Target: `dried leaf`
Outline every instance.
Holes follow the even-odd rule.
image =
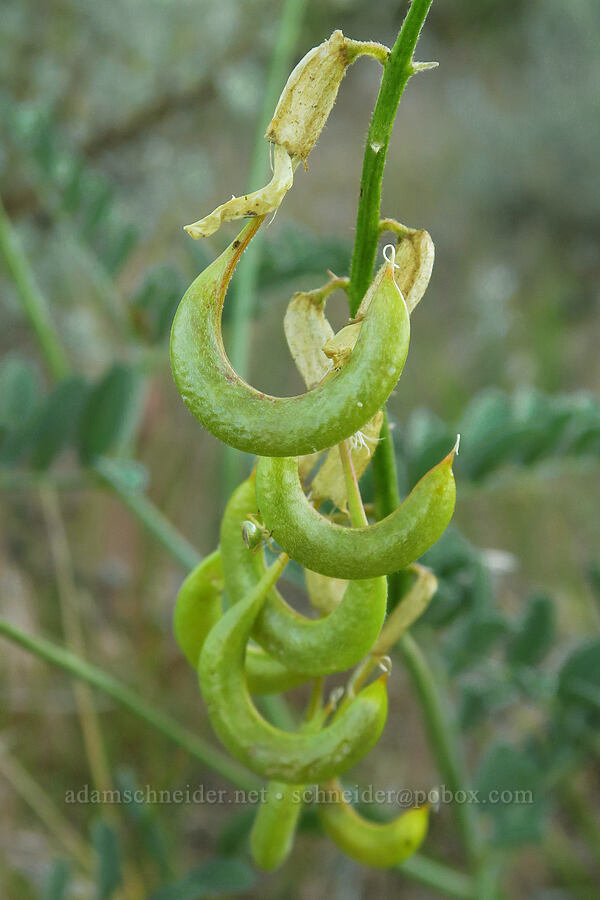
[[[403,295],[410,314],[424,295],[431,276],[435,254],[433,242],[428,232],[424,230],[418,230],[399,238],[396,248],[396,262],[397,268],[395,278],[396,282]]]
[[[292,71],[281,95],[265,136],[268,141],[285,147],[292,159],[305,161],[316,142],[334,105],[341,82],[349,65],[361,54],[370,54],[384,63],[389,53],[388,49],[379,44],[353,41],[344,37],[341,31],[336,30],[329,39],[308,52]]]
[[[411,568],[418,576],[408,591],[402,598],[389,617],[373,649],[374,653],[385,654],[425,611],[436,592],[438,584],[437,578],[431,570],[415,562]]]
[[[215,209],[211,214],[192,224],[185,226],[185,230],[195,239],[206,237],[216,232],[224,221],[231,221],[246,217],[258,217],[276,211],[288,190],[292,187],[294,166],[286,150],[282,147],[276,146],[274,154],[274,172],[271,181],[264,187],[252,193],[233,198]]]
[[[406,227],[390,219],[385,219],[380,224],[380,229],[392,231],[398,235],[395,249],[394,270],[396,283],[405,300],[409,313],[413,311],[422,298],[428,285],[431,275],[434,262],[435,250],[431,237],[426,230],[418,230]],[[371,301],[371,293],[367,292],[357,311],[356,318],[360,320],[365,316]]]
[[[303,378],[308,389],[314,388],[332,368],[332,364],[321,348],[334,336],[334,331],[325,316],[325,299],[327,295],[323,293],[323,289],[305,293],[297,292],[290,301],[284,319],[284,329],[290,352],[299,371]]]

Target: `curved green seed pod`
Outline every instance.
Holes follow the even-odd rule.
[[[353,807],[344,800],[340,791],[334,801],[318,805],[318,812],[325,831],[341,850],[354,859],[370,867],[385,868],[397,865],[404,861],[419,849],[427,834],[429,811],[427,806],[411,809],[387,823],[374,823],[360,816]]]
[[[402,504],[391,514],[373,525],[356,528],[338,525],[319,514],[306,498],[299,478],[297,460],[290,458],[263,458],[259,460],[256,476],[256,493],[260,512],[266,525],[285,552],[306,568],[331,577],[355,579],[389,574],[404,568],[417,559],[441,537],[453,514],[455,503],[455,483],[451,468],[456,448],[420,480]]]
[[[222,618],[222,606],[221,599],[224,587],[221,553],[217,550],[201,561],[183,582],[177,597],[174,613],[174,631],[177,642],[189,663],[196,669],[203,644],[210,630]],[[304,683],[311,678],[308,674],[292,671],[258,647],[249,647],[246,656],[245,667],[248,690],[253,694],[264,694],[285,691]]]
[[[379,634],[385,617],[387,597],[387,580],[383,577],[373,579],[352,581],[347,586],[340,604],[325,618],[311,620],[292,609],[275,589],[270,592],[264,605],[257,617],[253,632],[254,639],[270,654],[293,669],[316,676],[342,671],[356,664],[368,653]],[[248,549],[243,542],[241,532],[243,522],[256,511],[255,481],[252,476],[237,488],[227,505],[222,523],[220,542],[223,558],[226,589],[231,602],[236,603],[253,589],[265,569],[264,556]]]
[[[255,818],[250,837],[250,847],[253,859],[257,866],[267,871],[271,871],[281,866],[292,850],[296,827],[303,804],[304,785],[272,781],[267,786],[266,795]],[[303,722],[300,730],[308,733],[318,733],[328,713],[328,708],[323,708],[319,701],[318,706],[312,710],[308,719]]]
[[[268,785],[266,795],[254,821],[250,837],[250,847],[253,860],[258,867],[266,871],[274,871],[285,861],[292,849],[297,823],[302,807],[301,796],[304,786],[295,784],[272,781]]]
[[[181,586],[175,604],[173,622],[175,637],[179,646],[191,666],[197,668],[200,651],[209,632],[222,616],[221,597],[224,589],[223,570],[220,550],[216,550],[197,565],[188,575]]]
[[[274,727],[261,716],[249,697],[244,675],[245,647],[265,596],[286,564],[278,561],[267,572],[248,596],[230,608],[208,635],[200,655],[199,666],[200,684],[213,728],[229,752],[254,772],[267,778],[288,783],[310,783],[326,780],[348,769],[365,756],[378,740],[384,726],[387,713],[387,695],[384,675],[356,695],[330,724],[316,734],[287,732]]]
[[[192,284],[182,299],[174,319],[171,336],[171,361],[174,380],[185,403],[202,425],[224,442],[241,450],[262,456],[297,456],[330,447],[359,430],[384,404],[400,376],[408,350],[410,327],[409,315],[403,298],[394,280],[393,264],[386,262],[379,271],[367,293],[372,295],[356,346],[345,365],[324,382],[302,396],[275,398],[252,388],[237,375],[226,356],[221,335],[221,315],[227,288],[238,260],[265,217],[258,217],[245,227],[237,238]]]

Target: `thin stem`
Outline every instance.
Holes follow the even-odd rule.
[[[458,748],[458,741],[445,711],[446,707],[439,691],[432,672],[425,657],[411,634],[407,632],[400,638],[399,647],[406,666],[413,680],[421,706],[430,744],[434,751],[439,771],[444,783],[454,796],[460,791],[464,791],[467,780],[462,761]],[[464,845],[470,860],[477,860],[480,852],[477,824],[472,805],[468,803],[454,803],[454,812]]]
[[[111,465],[109,460],[100,458],[91,467],[102,483],[111,490],[155,539],[187,570],[193,569],[202,558],[196,549],[175,527],[167,518],[149,499],[144,493],[130,489],[118,475]]]
[[[349,293],[351,314],[355,315],[372,277],[378,242],[382,183],[386,157],[397,108],[408,80],[416,72],[412,57],[419,36],[431,4],[433,0],[413,0],[384,69],[381,85],[369,128],[363,163],[354,247],[352,260]]]
[[[261,111],[257,123],[250,169],[248,190],[252,191],[261,187],[268,177],[268,147],[265,141],[264,134],[284,84],[300,31],[306,0],[286,0],[283,7],[276,41],[267,77]],[[256,285],[261,256],[261,244],[252,241],[239,265],[232,291],[232,323],[230,345],[230,360],[242,377],[247,373],[249,346],[247,332],[254,305]]]
[[[60,379],[68,373],[70,367],[63,349],[50,318],[47,306],[35,278],[33,271],[21,246],[18,236],[9,219],[0,200],[0,250],[4,256],[6,264],[14,282],[21,305],[35,332],[50,371],[55,378]]]
[[[266,81],[262,108],[257,123],[249,176],[249,191],[256,190],[268,179],[268,149],[264,139],[264,134],[286,79],[297,42],[307,0],[286,0],[283,6],[278,33]],[[243,378],[247,375],[249,355],[249,332],[255,301],[255,297],[262,252],[261,242],[253,241],[246,251],[238,266],[235,278],[231,288],[230,300],[232,312],[229,356],[233,366]],[[223,492],[227,498],[242,478],[242,455],[236,449],[225,447],[223,461]]]
[[[380,232],[382,183],[386,157],[398,104],[409,79],[417,70],[413,61],[413,53],[432,0],[413,0],[384,69],[381,85],[368,132],[363,165],[349,288],[350,312],[355,314],[372,278]],[[416,687],[430,740],[441,774],[452,791],[463,790],[466,780],[456,738],[444,713],[444,707],[431,671],[413,638],[406,632],[400,639],[400,648]],[[376,514],[378,519],[383,518],[399,505],[395,457],[386,410],[379,445],[373,460]],[[466,804],[455,804],[455,814],[471,864],[478,877],[478,898],[484,888],[486,897],[491,894],[479,862],[480,842],[473,810]],[[400,576],[392,576],[389,583],[389,593],[392,608],[399,599]]]
[[[50,487],[62,491],[72,490],[77,491],[83,489],[87,486],[81,472],[69,473],[54,473],[34,471],[15,471],[11,469],[6,472],[0,472],[0,491],[10,492],[36,490],[42,487]]]
[[[131,489],[119,476],[109,460],[104,458],[96,461],[91,467],[90,473],[83,470],[75,474],[61,474],[26,472],[12,472],[8,475],[0,474],[0,491],[35,490],[50,488],[57,490],[84,490],[92,484],[97,486],[98,481],[121,501],[154,538],[187,570],[193,569],[202,558],[197,550],[175,527],[170,521],[143,492]]]
[[[261,697],[259,703],[261,710],[272,724],[281,729],[288,731],[293,731],[296,726],[296,721],[290,709],[283,696],[276,694],[269,694]]]
[[[397,484],[396,465],[393,441],[386,408],[382,411],[384,415],[379,442],[372,460],[372,468],[374,481],[375,501],[375,516],[377,520],[384,518],[396,509],[400,503],[400,497]]]
[[[40,497],[56,579],[62,623],[67,649],[83,658],[85,654],[83,636],[79,615],[80,601],[74,579],[71,555],[58,497],[52,489],[41,489]],[[73,688],[85,746],[93,782],[96,788],[101,792],[108,791],[112,788],[111,776],[100,727],[94,704],[93,694],[85,683],[75,682]]]
[[[395,870],[400,874],[404,875],[416,881],[441,893],[459,900],[479,900],[474,883],[471,878],[441,863],[418,854],[414,854]]]
[[[251,790],[260,785],[260,781],[244,768],[155,708],[140,697],[132,690],[111,675],[42,637],[27,634],[0,616],[0,634],[39,658],[66,671],[71,675],[86,682],[107,695],[197,759],[204,765],[214,770],[242,789]]]
[[[0,774],[4,776],[14,789],[30,807],[47,827],[50,833],[81,866],[85,871],[90,872],[93,866],[93,857],[90,847],[81,838],[78,831],[71,824],[47,793],[16,759],[0,745]]]

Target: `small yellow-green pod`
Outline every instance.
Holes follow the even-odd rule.
[[[253,632],[254,639],[271,655],[290,668],[316,676],[342,671],[356,664],[368,653],[380,632],[386,614],[387,584],[385,577],[352,581],[347,586],[340,604],[325,618],[311,620],[292,609],[275,589],[270,592],[264,605],[257,617]],[[248,549],[242,539],[242,523],[257,509],[253,475],[237,488],[228,502],[222,522],[220,544],[223,559],[225,585],[230,602],[236,603],[252,590],[265,570],[264,554]]]
[[[410,321],[405,302],[394,280],[393,263],[387,262],[381,267],[369,289],[372,295],[355,348],[344,366],[320,385],[300,396],[276,398],[255,390],[237,375],[226,356],[221,335],[221,315],[227,288],[239,258],[264,219],[258,216],[245,227],[237,238],[192,284],[182,299],[174,319],[171,336],[171,361],[174,380],[185,403],[202,425],[225,443],[244,451],[263,456],[297,456],[330,447],[358,431],[384,404],[400,376],[408,352]]]
[[[209,632],[222,616],[222,596],[224,585],[221,552],[217,550],[201,561],[183,582],[177,597],[174,613],[174,631],[177,642],[189,663],[197,670],[200,651]],[[247,685],[251,694],[265,694],[285,691],[304,683],[310,679],[310,675],[290,670],[259,647],[248,647],[245,664]]]
[[[252,771],[269,779],[296,784],[318,782],[334,777],[350,768],[367,754],[380,737],[387,715],[386,677],[382,676],[352,698],[329,725],[316,734],[284,731],[273,726],[261,716],[249,696],[244,674],[245,649],[254,623],[266,595],[283,569],[280,558],[265,574],[247,597],[232,606],[210,632],[201,651],[198,670],[202,692],[213,728],[228,751]]]
[[[273,871],[283,864],[289,855],[293,846],[295,832],[302,807],[302,792],[305,786],[275,781],[271,781],[268,785],[265,798],[255,818],[250,837],[250,847],[253,860],[258,867],[265,871]]]
[[[304,801],[305,785],[273,781],[267,785],[266,794],[256,815],[250,837],[250,847],[253,859],[257,866],[266,871],[272,871],[283,864],[291,851],[297,824]],[[301,725],[301,731],[308,733],[318,733],[327,715],[327,709],[319,705]]]
[[[256,493],[259,509],[265,524],[285,552],[306,568],[327,576],[345,579],[371,578],[395,572],[406,567],[417,559],[441,537],[453,514],[456,494],[452,466],[455,448],[420,480],[402,504],[388,516],[374,524],[362,527],[346,527],[334,523],[320,514],[309,502],[305,495],[299,478],[297,460],[292,458],[263,458],[259,460],[256,476]]]
[[[348,803],[344,800],[342,793],[338,791],[337,799],[319,805],[317,810],[326,833],[344,853],[365,865],[376,868],[387,868],[400,864],[417,851],[426,837],[428,827],[429,811],[428,806],[418,807],[407,811],[389,822],[383,823],[374,823],[364,818]]]

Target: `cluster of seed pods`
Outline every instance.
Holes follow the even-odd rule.
[[[176,313],[171,336],[172,372],[182,399],[201,424],[225,443],[258,457],[251,475],[234,491],[224,512],[218,549],[199,564],[182,585],[175,608],[175,633],[186,658],[198,671],[201,690],[214,731],[231,754],[270,784],[252,830],[251,849],[258,866],[275,869],[290,852],[306,785],[326,785],[329,799],[318,806],[324,830],[344,852],[370,866],[395,866],[416,850],[426,835],[428,809],[411,809],[385,825],[367,821],[347,802],[339,777],[365,756],[379,740],[387,718],[387,650],[420,613],[435,590],[435,577],[414,562],[441,536],[452,516],[455,500],[451,452],[420,480],[396,511],[375,524],[347,512],[361,503],[357,483],[377,444],[382,409],[402,373],[409,346],[410,314],[428,284],[434,250],[427,233],[397,226],[398,243],[388,251],[354,319],[335,335],[325,316],[325,297],[348,280],[333,278],[324,288],[292,297],[285,322],[286,338],[308,390],[301,395],[280,398],[255,390],[233,370],[224,349],[220,321],[228,287],[240,257],[264,220],[274,190],[270,185],[266,195],[237,198],[194,226],[201,237],[226,219],[254,215],[235,240],[189,287]],[[295,145],[299,112],[315,109],[302,94],[305,75],[314,91],[315,73],[326,71],[330,84],[318,115],[325,121],[347,65],[365,51],[385,62],[386,48],[346,40],[338,31],[297,66],[279,103],[269,134],[279,156],[285,150],[292,166],[305,160],[323,123],[303,122],[305,142]],[[304,721],[296,731],[281,730],[262,717],[252,697],[313,684],[312,698]],[[290,558],[304,567],[309,597],[321,616],[313,619],[300,614],[281,597],[276,585]],[[406,569],[413,571],[414,583],[400,605],[386,619],[387,575]],[[355,668],[342,695],[325,704],[321,698],[323,677]],[[265,537],[277,543],[282,551],[270,566],[265,559]],[[325,515],[319,508],[326,499],[333,511]],[[378,662],[383,672],[367,683]]]

